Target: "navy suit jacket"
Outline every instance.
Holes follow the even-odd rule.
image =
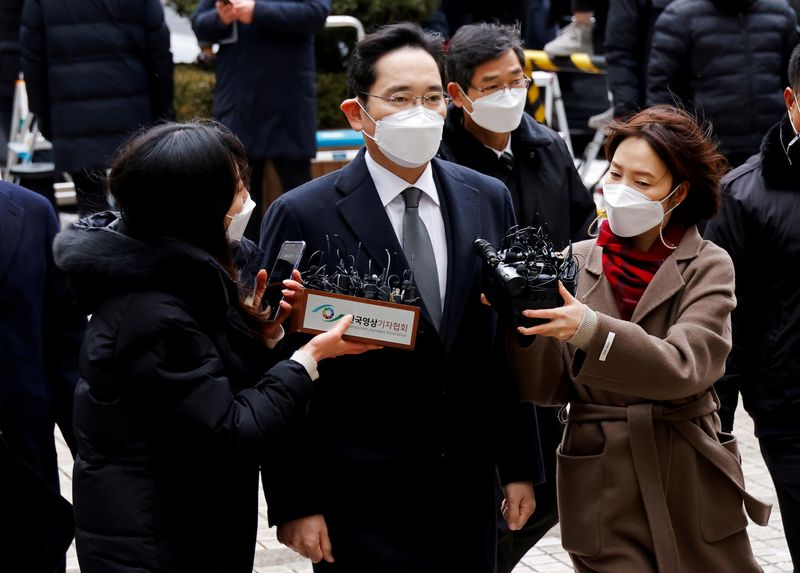
[[[424,307],[415,351],[386,349],[321,362],[302,444],[296,432],[283,457],[270,455],[271,462],[265,469],[265,485],[271,522],[276,523],[323,512],[341,547],[345,544],[335,526],[350,519],[355,521],[339,529],[351,532],[362,522],[368,527],[389,520],[395,525],[408,522],[411,536],[420,519],[445,489],[464,506],[446,520],[459,523],[452,531],[452,541],[463,548],[471,544],[483,553],[471,556],[487,563],[487,571],[493,567],[493,554],[496,466],[504,482],[540,479],[539,455],[535,421],[522,419],[513,387],[495,347],[496,318],[493,311],[480,303],[481,284],[480,261],[473,251],[472,241],[479,235],[497,245],[515,220],[510,194],[500,181],[445,161],[433,159],[433,173],[441,201],[448,251],[448,272],[442,327],[437,334]],[[272,204],[263,222],[261,243],[267,269],[284,240],[306,240],[302,271],[316,251],[328,252],[326,233],[334,245],[346,245],[353,256],[360,242],[359,267],[380,273],[387,262],[386,250],[393,256],[391,272],[401,277],[408,264],[369,173],[362,151],[347,167],[288,192]],[[397,531],[381,550],[373,532],[357,539],[393,561],[408,557],[409,552],[424,552],[418,545],[392,556],[391,544],[404,546]],[[375,504],[375,497],[391,490],[391,504]],[[439,540],[438,552],[450,555],[446,541]],[[374,567],[387,567],[386,562],[372,561]],[[415,566],[412,559],[399,568]],[[329,268],[337,263],[328,259]]]
[[[72,394],[78,378],[78,357],[86,319],[79,314],[67,296],[65,277],[53,262],[52,241],[59,228],[53,207],[44,197],[16,185],[0,181],[0,432],[4,444],[13,454],[2,448],[3,460],[15,465],[20,458],[27,466],[17,468],[24,476],[32,469],[50,488],[43,486],[35,499],[23,499],[28,491],[0,489],[0,504],[7,509],[4,521],[17,519],[16,528],[29,532],[37,530],[34,538],[18,533],[21,545],[8,546],[22,555],[30,547],[29,559],[34,555],[44,560],[62,558],[71,538],[71,511],[65,501],[70,530],[66,538],[63,529],[46,530],[47,523],[64,522],[63,509],[58,501],[58,471],[53,432],[56,421],[70,446],[74,443],[72,428]],[[4,465],[6,472],[0,481],[7,484],[18,473]],[[56,501],[46,502],[44,498],[51,495]],[[14,519],[15,508],[19,508],[19,514]],[[32,522],[37,519],[43,520],[38,525]]]

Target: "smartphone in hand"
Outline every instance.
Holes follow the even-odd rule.
[[[271,309],[267,321],[274,321],[278,317],[280,309],[280,302],[283,298],[282,291],[284,289],[283,281],[292,278],[293,271],[297,268],[301,260],[305,247],[305,241],[286,241],[282,245],[277,258],[268,276],[268,284],[261,303],[261,311],[266,310],[267,306]]]

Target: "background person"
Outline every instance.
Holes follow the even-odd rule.
[[[24,3],[20,36],[22,67],[27,85],[30,110],[38,116],[41,132],[53,143],[55,167],[70,174],[75,184],[78,212],[83,215],[107,209],[108,205],[103,184],[103,176],[117,148],[133,132],[145,125],[172,115],[173,69],[169,32],[164,21],[163,9],[160,0],[133,2],[122,0],[77,0],[66,3],[59,0],[31,0]]]
[[[5,164],[7,151],[6,146],[10,134],[9,130],[12,119],[15,83],[18,77],[20,70],[19,42],[20,22],[23,0],[0,0],[0,164]]]
[[[695,223],[714,214],[719,204],[719,181],[726,163],[689,115],[672,108],[654,107],[610,128],[606,146],[611,170],[604,186],[608,217],[595,240],[576,244],[575,253],[582,263],[576,299],[562,286],[563,308],[524,311],[526,317],[545,319],[546,323],[519,331],[537,337],[528,349],[518,347],[512,334],[508,348],[524,396],[540,403],[570,405],[564,438],[558,452],[558,496],[562,543],[578,572],[613,573],[621,571],[762,571],[752,555],[742,503],[755,521],[766,526],[770,508],[746,494],[735,437],[720,432],[716,398],[710,388],[720,375],[731,346],[730,314],[735,305],[733,267],[725,251],[700,237]]]
[[[66,289],[66,277],[54,264],[51,245],[60,225],[51,205],[45,198],[24,188],[0,180],[0,433],[2,465],[0,494],[3,516],[0,520],[0,553],[4,563],[24,563],[29,571],[52,571],[60,561],[60,571],[64,569],[64,555],[73,534],[70,506],[60,495],[54,428],[56,423],[71,450],[76,451],[72,423],[73,392],[78,379],[78,357],[86,321],[71,302]],[[15,475],[19,475],[20,485],[11,488]]]
[[[705,236],[726,250],[732,258],[736,272],[736,294],[738,305],[732,316],[733,346],[723,378],[715,385],[721,399],[720,417],[725,431],[732,429],[739,391],[742,395],[745,408],[752,417],[763,456],[775,485],[785,534],[795,569],[800,569],[800,408],[800,334],[800,294],[797,287],[800,276],[800,228],[796,222],[800,209],[800,99],[800,49],[799,45],[793,51],[788,70],[789,85],[782,91],[787,113],[764,137],[760,152],[725,177],[721,212],[706,227]]]
[[[326,235],[340,238],[340,244],[361,252],[362,269],[380,273],[388,266],[387,253],[394,259],[389,273],[406,278],[414,260],[414,283],[421,298],[420,326],[414,350],[385,349],[359,358],[341,359],[326,365],[308,411],[306,431],[263,471],[270,522],[278,527],[278,539],[315,562],[315,572],[440,573],[444,571],[494,572],[495,568],[495,489],[499,470],[508,509],[505,515],[512,529],[521,527],[534,509],[533,482],[540,480],[538,446],[529,411],[519,407],[512,385],[494,352],[495,317],[480,301],[480,262],[471,248],[476,235],[497,243],[514,223],[511,197],[499,181],[434,157],[439,147],[446,112],[445,67],[441,36],[424,33],[418,25],[405,23],[382,27],[359,42],[348,65],[348,98],[340,105],[352,128],[364,133],[366,146],[348,166],[280,197],[264,217],[261,243],[267,260],[275,256],[283,240],[304,240],[308,243],[302,269],[315,251],[327,252]],[[306,453],[312,445],[321,453],[313,458]],[[337,262],[326,260],[330,270]]]
[[[699,120],[711,122],[720,148],[734,168],[758,151],[762,137],[780,116],[784,107],[779,91],[787,84],[785,73],[791,51],[797,42],[797,21],[794,12],[785,0],[674,0],[662,13],[655,25],[647,71],[647,105],[678,103],[696,116]]]
[[[644,108],[646,103],[646,74],[650,53],[654,25],[660,15],[672,0],[615,0],[609,3],[608,18],[605,33],[605,53],[607,68],[608,88],[612,95],[613,118],[625,119]]]
[[[556,132],[538,123],[523,111],[530,79],[523,74],[524,56],[518,27],[484,23],[462,26],[449,42],[447,56],[449,76],[448,92],[453,101],[448,110],[439,156],[498,179],[510,190],[519,226],[543,226],[557,249],[564,249],[569,242],[586,239],[589,226],[596,216],[595,203],[581,181],[565,143]],[[536,487],[537,511],[521,530],[512,532],[499,520],[498,566],[500,571],[511,571],[520,559],[557,521],[555,482],[555,450],[561,439],[562,427],[555,408],[537,407],[536,413],[545,471],[545,483]]]
[[[175,571],[252,572],[257,522],[258,466],[271,461],[266,454],[282,440],[288,425],[299,417],[310,396],[319,360],[372,347],[340,340],[349,318],[332,331],[314,338],[285,361],[269,351],[282,333],[279,322],[265,323],[263,315],[241,301],[226,231],[239,216],[246,192],[246,162],[243,147],[227,129],[213,123],[163,124],[136,137],[121,150],[110,171],[109,190],[121,208],[121,217],[107,211],[83,220],[55,240],[56,261],[68,274],[80,300],[92,317],[81,353],[81,377],[75,395],[75,425],[78,448],[73,477],[77,551],[82,572]],[[253,307],[257,308],[266,283],[264,272]],[[288,301],[300,285],[286,280]],[[280,303],[286,316],[292,306]]]
[[[244,143],[251,172],[250,193],[257,206],[244,235],[256,242],[264,209],[276,196],[265,201],[262,185],[267,162],[271,162],[279,177],[284,192],[311,180],[311,160],[316,154],[316,101],[314,35],[323,29],[331,7],[331,0],[272,1],[268,0],[236,0],[226,3],[216,0],[201,0],[192,16],[192,26],[200,42],[221,43],[215,64],[216,82],[214,101],[214,117],[233,131]]]

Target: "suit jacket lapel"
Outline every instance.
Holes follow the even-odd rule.
[[[3,238],[0,241],[0,281],[3,280],[13,260],[20,241],[24,223],[25,209],[21,206],[12,200],[10,192],[6,189],[0,188],[0,234]]]
[[[480,219],[479,192],[459,178],[457,179],[449,172],[442,176],[445,168],[439,160],[433,159],[434,176],[440,196],[448,249],[448,273],[441,337],[448,352],[453,342],[467,298],[473,286],[479,264],[479,258],[473,253],[472,241],[480,233]]]
[[[387,263],[387,249],[393,259],[391,273],[401,275],[405,268],[402,248],[398,241],[367,168],[363,148],[358,156],[343,169],[335,185],[343,196],[337,203],[337,208],[343,220],[361,243],[362,248],[372,260],[372,268],[385,268]],[[358,264],[366,270],[366,264]],[[355,244],[347,247],[356,248]],[[398,265],[399,261],[403,261],[402,265]]]

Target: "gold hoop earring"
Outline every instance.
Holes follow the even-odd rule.
[[[673,245],[669,243],[666,242],[663,235],[663,231],[664,223],[662,219],[662,222],[659,227],[659,236],[661,241],[664,246],[671,250],[675,250],[677,247],[677,245]]]
[[[592,238],[597,238],[599,235],[599,221],[604,213],[598,214],[596,218],[591,222],[587,230],[588,236]],[[592,232],[593,226],[596,232]]]

